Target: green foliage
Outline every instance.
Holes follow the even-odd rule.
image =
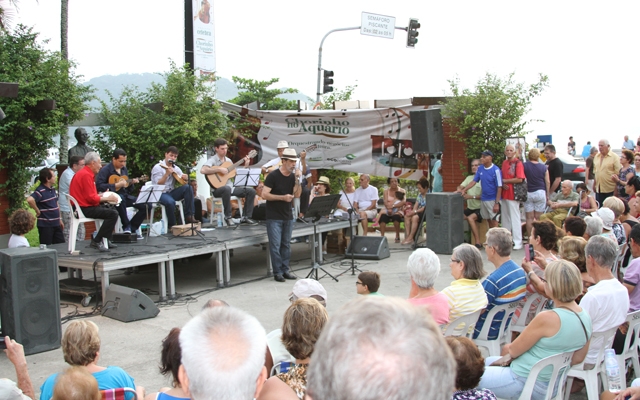
[[[343,186],[345,181],[347,177],[352,177],[356,183],[357,188],[357,180],[358,182],[357,174],[351,172],[334,169],[319,169],[317,172],[318,179],[321,176],[325,176],[330,179],[331,185],[331,194],[338,194],[341,189],[338,179],[340,179]]]
[[[24,205],[24,194],[31,176],[28,168],[37,165],[39,161],[47,157],[47,150],[54,145],[53,138],[71,121],[81,120],[87,108],[87,102],[91,100],[93,89],[79,83],[80,76],[74,74],[75,64],[62,59],[59,53],[46,50],[37,40],[38,33],[33,33],[31,28],[19,25],[12,34],[0,34],[0,82],[14,82],[19,84],[19,93],[17,98],[0,98],[0,106],[7,115],[0,125],[0,168],[6,168],[8,177],[6,184],[0,185],[0,190],[7,194],[9,201],[9,213]],[[34,110],[36,105],[40,100],[53,99],[56,103],[56,109],[49,111]]]
[[[292,100],[287,100],[278,96],[288,93],[298,93],[298,89],[267,89],[271,85],[278,82],[279,78],[273,78],[268,81],[260,81],[233,76],[232,79],[240,91],[238,95],[234,98],[229,100],[230,104],[245,105],[256,101],[260,103],[260,109],[267,110],[298,110],[297,102]]]
[[[332,110],[333,108],[334,102],[341,101],[346,101],[351,100],[352,95],[357,87],[357,83],[353,85],[347,85],[344,89],[331,92],[329,94],[323,95],[320,103],[316,105],[316,109],[327,110]],[[309,97],[309,102],[312,103],[315,101]]]
[[[92,142],[104,161],[110,161],[112,152],[115,148],[122,148],[127,152],[129,173],[134,176],[149,174],[153,166],[163,158],[168,146],[177,146],[180,152],[179,163],[188,165],[196,161],[217,137],[231,138],[226,131],[226,120],[219,110],[220,106],[213,96],[213,90],[209,85],[209,78],[196,78],[188,66],[179,67],[171,63],[169,72],[163,74],[166,83],[154,83],[147,91],[141,92],[135,87],[125,87],[119,98],[115,98],[109,93],[112,107],[102,102],[103,127],[99,128],[95,140]],[[144,106],[145,104],[163,102],[163,112],[156,112]]]
[[[532,84],[527,87],[522,83],[514,82],[514,73],[509,74],[506,80],[488,73],[478,81],[474,90],[460,88],[458,79],[448,81],[453,95],[444,104],[445,108],[442,113],[448,118],[449,124],[458,129],[452,134],[466,144],[466,152],[467,158],[477,158],[483,150],[488,149],[494,153],[494,162],[499,166],[503,156],[506,139],[512,137],[524,136],[528,132],[525,128],[532,120],[523,119],[530,109],[531,100],[542,92],[548,85],[548,79],[546,75],[540,74],[538,82]]]

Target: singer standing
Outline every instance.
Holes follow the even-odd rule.
[[[181,170],[176,164],[176,161],[179,153],[178,148],[174,146],[169,146],[166,151],[164,160],[160,161],[151,171],[151,180],[154,185],[165,185],[164,191],[160,198],[159,202],[165,207],[168,220],[168,227],[170,228],[176,224],[175,211],[175,201],[183,200],[185,223],[197,222],[194,218],[194,202],[193,191],[187,184],[174,188],[176,181],[175,177],[179,177],[186,182],[188,177]]]

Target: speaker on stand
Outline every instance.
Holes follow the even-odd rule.
[[[441,112],[439,108],[431,108],[426,110],[410,111],[410,117],[413,153],[419,153],[437,154],[444,151],[444,142]]]
[[[24,248],[0,249],[0,316],[3,335],[7,335],[23,345],[25,354],[34,354],[58,348],[61,343],[60,301],[58,278],[57,252],[52,249]]]

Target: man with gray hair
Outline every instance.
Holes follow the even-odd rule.
[[[426,309],[413,306],[404,300],[397,298],[370,296],[361,296],[345,305],[329,319],[315,347],[307,374],[307,398],[314,400],[327,400],[378,399],[382,400],[427,399],[443,400],[451,398],[454,388],[456,365],[439,329]]]
[[[573,190],[573,183],[569,180],[564,180],[561,185],[561,191],[551,194],[547,203],[550,209],[550,211],[540,216],[540,221],[551,220],[558,228],[562,228],[564,221],[567,217],[568,212],[570,208],[578,207],[580,196],[578,193]]]
[[[485,247],[487,258],[497,268],[482,283],[484,289],[487,296],[488,304],[475,326],[474,339],[478,336],[485,322],[488,312],[495,306],[519,301],[526,295],[526,278],[524,270],[509,258],[512,250],[512,236],[506,228],[491,228],[487,233]],[[500,325],[505,314],[504,310],[496,314],[491,324],[488,336],[489,341],[497,339]]]
[[[592,333],[603,332],[620,325],[625,322],[629,305],[628,291],[613,275],[611,271],[618,254],[618,244],[611,239],[598,235],[590,238],[585,248],[587,273],[595,280],[595,285],[591,286],[580,302],[580,306],[589,313],[592,321]],[[597,355],[603,343],[601,338],[600,340],[591,342],[588,353],[584,361],[585,364],[595,364]]]
[[[265,356],[266,340],[265,331],[256,318],[238,309],[231,307],[213,307],[205,310],[189,321],[180,332],[181,363],[178,374],[180,385],[189,398],[196,400],[249,400],[257,397],[267,377],[267,372],[263,365]]]
[[[374,219],[377,214],[377,204],[379,197],[378,189],[370,185],[369,186],[370,178],[369,174],[361,174],[359,178],[360,187],[356,189],[354,196],[354,207],[360,218],[363,230],[362,235],[366,236],[368,229],[368,218]]]
[[[620,171],[621,167],[619,156],[617,154],[610,150],[610,145],[608,140],[604,139],[599,141],[598,145],[599,153],[595,155],[593,162],[594,172],[594,178],[593,191],[596,195],[596,200],[601,206],[606,198],[613,196],[616,185],[616,182],[612,179],[612,175],[618,175]]]

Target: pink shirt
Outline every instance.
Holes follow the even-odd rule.
[[[407,299],[412,304],[418,306],[423,306],[427,308],[438,325],[448,324],[449,320],[449,309],[448,300],[446,295],[440,292],[436,293],[438,294],[429,297],[421,298]]]

